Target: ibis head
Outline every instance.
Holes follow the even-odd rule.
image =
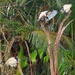
[[[46,17],[46,15],[48,11],[45,11],[41,12],[39,16],[37,21],[41,21],[39,20],[43,17]]]
[[[63,13],[65,12],[68,13],[69,12],[71,7],[72,7],[72,4],[65,4],[61,10],[59,10]]]

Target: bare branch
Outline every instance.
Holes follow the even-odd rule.
[[[27,0],[23,0],[20,4],[19,6],[22,6],[26,1]]]
[[[20,62],[18,62],[18,70],[19,70],[21,75],[24,75],[20,66]]]
[[[68,14],[63,20],[60,24],[62,27],[65,22],[69,17],[72,11],[70,10]]]
[[[19,14],[22,20],[27,27],[28,25],[20,11],[15,7],[16,10]]]
[[[0,41],[0,63],[1,75],[3,75],[4,69],[4,67],[2,63],[1,65],[2,60],[2,56],[1,47],[1,39]]]
[[[65,29],[69,26],[72,21],[74,21],[74,19],[72,19],[67,25],[62,28],[61,35],[62,35]]]
[[[5,58],[5,62],[7,60],[10,55],[10,51],[13,44],[15,40],[15,38],[13,36],[12,39],[8,45],[7,43],[5,54],[4,52]]]
[[[2,29],[1,27],[0,29],[1,34],[2,33],[4,39],[7,43],[8,44],[9,43],[6,38],[5,35],[5,34]]]
[[[50,61],[50,65],[51,75],[55,75],[54,69],[53,58],[52,47],[52,43],[51,43],[49,31],[45,30],[43,31],[46,33],[48,45],[47,50],[49,57]]]
[[[60,24],[59,27],[56,38],[54,48],[54,63],[55,75],[59,75],[58,68],[58,47],[61,37],[61,36],[63,32],[62,28],[63,30],[63,26],[65,22],[69,17],[71,13],[71,9],[68,14],[63,20]],[[61,34],[61,32],[62,32],[62,33]]]
[[[32,64],[30,58],[30,54],[28,45],[26,41],[25,42],[28,54],[29,61],[30,65],[29,63],[30,67],[30,69],[31,75],[33,75],[32,68]]]

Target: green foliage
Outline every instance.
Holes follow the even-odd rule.
[[[40,59],[44,58],[43,57],[44,52],[42,48],[37,50],[39,51],[38,52]]]
[[[63,35],[61,39],[61,42],[59,46],[59,69],[60,75],[64,74],[66,71],[69,71],[73,63],[72,62],[73,61],[74,61],[73,57],[74,59],[74,53],[75,53],[74,49],[74,45],[71,40],[67,37]],[[47,43],[43,43],[46,41],[47,41],[45,33],[42,31],[35,31],[31,33],[34,35],[30,37],[32,38],[30,43],[31,43],[30,49],[32,50],[33,49],[33,50],[36,49],[38,50],[37,54],[38,53],[41,60],[42,61],[43,59],[43,63],[47,63],[49,59],[48,55],[46,54],[44,57],[44,52],[47,53]],[[52,42],[53,47],[54,47],[54,43],[55,37],[56,34],[51,32],[50,34],[51,34],[50,38]],[[34,51],[33,53],[32,51],[34,58],[33,59],[37,60],[35,59],[36,57],[36,51]],[[68,58],[70,62],[71,61],[71,63],[68,62]],[[44,42],[40,42],[43,41],[44,40]],[[70,67],[67,66],[70,65]],[[32,48],[33,46],[34,48]],[[70,50],[67,50],[68,49]]]
[[[47,63],[49,59],[48,55],[47,54],[44,58],[44,63]]]
[[[33,46],[33,47],[38,48],[42,48],[44,50],[48,47],[46,46],[47,44],[46,34],[42,31],[35,31],[31,33],[33,34],[31,42]],[[44,42],[43,43],[43,41],[44,41]]]
[[[37,22],[38,14],[40,11],[47,10],[51,10],[51,11],[55,9],[57,9],[59,12],[56,18],[55,17],[55,21],[54,24],[56,25],[54,29],[56,29],[53,31],[57,31],[60,23],[65,16],[66,16],[65,14],[61,14],[60,11],[61,7],[66,3],[70,3],[68,2],[70,1],[71,4],[72,2],[72,9],[71,7],[72,13],[70,17],[66,23],[65,24],[69,22],[70,20],[75,18],[75,4],[74,0],[6,0],[0,0],[0,28],[4,26],[3,32],[4,31],[9,31],[11,34],[8,35],[11,37],[18,35],[21,35],[23,39],[21,40],[27,40],[29,46],[30,54],[30,58],[32,62],[32,64],[37,64],[36,69],[35,68],[36,75],[50,75],[49,72],[50,71],[49,68],[49,58],[47,52],[47,40],[46,35],[43,31],[38,28],[38,24],[39,25]],[[61,39],[59,46],[59,69],[60,75],[65,75],[63,74],[68,73],[68,75],[74,75],[75,73],[75,69],[73,71],[71,71],[71,67],[74,66],[74,69],[75,67],[75,49],[74,45],[75,39],[75,32],[74,34],[75,30],[75,22],[74,20],[65,31],[64,34]],[[20,46],[20,51],[18,55],[19,56],[22,69],[24,69],[28,71],[27,69],[29,68],[28,59],[28,57],[24,56],[23,53],[23,46]],[[54,48],[54,44],[56,35],[56,32],[50,32],[50,37],[52,44],[52,48]],[[12,3],[12,6],[8,13],[8,18],[6,14],[7,12],[7,7],[9,3]],[[37,55],[38,55],[40,59],[39,64],[37,62],[37,58],[36,60]],[[5,48],[3,44],[2,46],[2,50],[5,50]],[[40,72],[40,68],[42,68],[42,72]],[[49,22],[52,23],[52,21]],[[16,74],[18,75],[20,73]],[[56,23],[57,21],[57,25]],[[26,73],[25,75],[27,75]],[[4,7],[1,7],[2,6]]]
[[[71,74],[75,74],[74,71],[75,69],[72,70],[72,67],[74,67],[74,61],[75,63],[74,58],[75,57],[73,51],[74,50],[68,50],[61,48],[61,50],[59,52],[59,69],[60,75],[66,74],[65,73],[70,75]]]
[[[37,51],[35,51],[31,53],[30,58],[31,59],[32,63],[36,63],[36,61]]]

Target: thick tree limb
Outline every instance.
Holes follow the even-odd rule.
[[[53,58],[53,53],[51,43],[49,31],[45,30],[43,31],[46,33],[48,45],[47,51],[49,56],[50,64],[51,75],[55,75],[54,69]]]
[[[71,9],[68,14],[63,20],[60,24],[58,30],[57,35],[55,40],[54,49],[53,51],[51,44],[50,35],[48,29],[46,29],[46,26],[45,28],[42,22],[41,23],[41,27],[42,27],[44,32],[45,32],[47,37],[48,47],[47,49],[50,61],[50,67],[51,75],[59,75],[58,66],[58,46],[62,35],[64,31],[67,27],[73,20],[72,20],[65,26],[63,26],[66,21],[69,17],[71,13]]]
[[[68,25],[66,26],[65,27],[63,30],[63,26],[65,22],[69,17],[71,13],[71,9],[68,14],[63,20],[60,24],[59,27],[56,38],[54,48],[54,63],[55,75],[59,75],[58,68],[58,47],[61,37],[61,36],[64,31]]]
[[[43,27],[43,31],[45,32],[47,39],[48,46],[47,49],[48,54],[50,62],[48,63],[50,63],[50,67],[51,75],[55,75],[54,68],[53,57],[53,53],[51,44],[50,35],[48,29],[44,28],[44,26],[41,22],[41,27]]]

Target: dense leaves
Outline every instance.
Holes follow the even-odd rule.
[[[13,37],[17,37],[19,38],[15,39],[15,43],[17,41],[19,42],[18,47],[19,47],[19,51],[18,56],[20,60],[20,64],[24,74],[27,75],[30,73],[30,62],[31,60],[32,67],[34,74],[35,75],[50,75],[49,63],[49,59],[47,51],[48,44],[47,43],[47,37],[45,33],[40,26],[39,22],[37,22],[37,19],[40,12],[46,10],[51,10],[51,11],[56,9],[57,11],[58,9],[58,15],[49,22],[50,30],[50,37],[52,44],[52,48],[54,48],[54,44],[58,28],[60,23],[67,14],[68,13],[62,14],[61,15],[60,10],[62,6],[66,3],[71,3],[72,5],[72,9],[71,7],[72,13],[69,19],[66,21],[64,27],[70,20],[75,18],[75,1],[73,0],[4,0],[0,0],[0,32],[1,48],[2,52],[3,50],[4,52],[7,47],[6,46],[6,42],[3,36],[4,36],[1,31],[1,27],[2,29],[2,30],[5,34],[6,39],[10,42],[12,38]],[[59,65],[59,71],[60,75],[74,75],[75,73],[75,49],[74,45],[75,41],[75,24],[74,26],[75,22],[74,20],[68,27],[65,31],[61,38],[61,40],[59,46],[59,62],[58,67]],[[30,57],[28,56],[27,47],[25,44],[23,46],[24,41],[26,41],[28,45],[29,49]],[[17,69],[17,75],[20,75],[19,71]],[[10,9],[8,11],[9,4],[11,5]],[[15,45],[14,49],[17,49]],[[7,14],[8,12],[8,16]],[[20,35],[20,39],[19,37]]]

